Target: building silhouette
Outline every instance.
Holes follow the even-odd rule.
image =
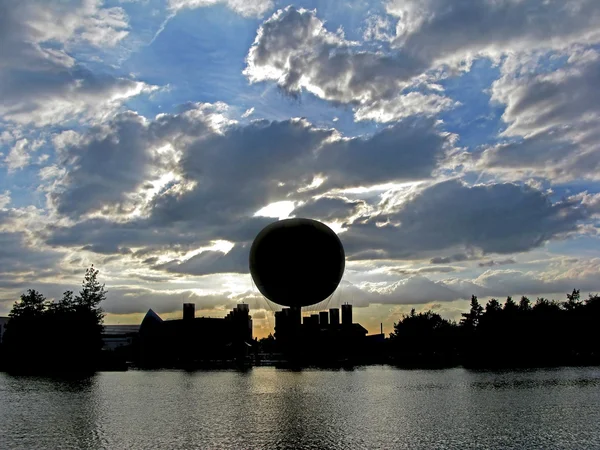
[[[347,326],[348,326],[352,325],[353,321],[352,310],[352,305],[346,303],[346,304],[342,305],[342,325]]]
[[[187,302],[183,307],[183,318],[178,320],[163,320],[150,308],[139,327],[139,363],[143,366],[176,367],[192,366],[202,364],[239,360],[245,358],[250,352],[253,340],[252,331],[252,321],[247,304],[239,304],[223,318],[217,318],[195,317],[195,305]]]
[[[336,327],[340,325],[340,312],[338,308],[330,308],[329,312],[330,318],[330,325]]]
[[[355,359],[364,353],[366,346],[373,340],[366,338],[367,330],[358,323],[352,323],[352,305],[346,304],[342,306],[342,321],[340,325],[340,309],[334,308],[300,318],[300,311],[292,308],[285,308],[275,313],[275,339],[278,350],[288,362],[303,364],[325,365]]]

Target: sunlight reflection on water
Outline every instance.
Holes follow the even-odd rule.
[[[83,380],[67,380],[33,377],[15,377],[0,373],[0,448],[80,448],[85,449],[118,448],[140,449],[155,448],[306,448],[533,448],[600,448],[600,368],[582,368],[507,372],[476,372],[459,369],[436,371],[404,371],[386,367],[369,367],[348,371],[285,371],[272,368],[256,368],[245,372],[223,371],[193,372],[172,371],[104,373]]]

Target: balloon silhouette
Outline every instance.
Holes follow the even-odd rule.
[[[345,266],[345,253],[341,242],[335,232],[322,223],[311,219],[294,218],[275,222],[265,227],[256,237],[250,250],[249,266],[252,277],[259,290],[266,298],[279,305],[299,307],[312,305],[324,300],[334,292],[341,280]]]

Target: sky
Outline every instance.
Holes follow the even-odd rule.
[[[138,323],[150,307],[165,318],[180,318],[182,302],[196,302],[197,315],[221,317],[238,302],[250,303],[256,337],[272,332],[274,305],[261,297],[248,272],[248,252],[253,238],[268,223],[291,216],[322,220],[338,233],[346,250],[346,270],[340,287],[322,307],[352,302],[355,319],[372,333],[392,331],[393,323],[411,309],[432,309],[448,319],[459,319],[473,293],[483,299],[527,296],[561,299],[575,287],[584,294],[600,292],[600,127],[600,3],[596,0],[310,0],[293,3],[269,0],[0,0],[0,315],[6,315],[21,293],[32,287],[52,299],[79,287],[87,266],[94,264],[109,293],[104,305],[107,324]]]

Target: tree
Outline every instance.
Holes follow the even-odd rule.
[[[523,296],[522,296],[520,301],[519,304],[519,311],[523,312],[532,310],[531,309],[531,306],[530,301],[527,297]]]
[[[567,295],[567,301],[562,304],[563,308],[567,311],[575,311],[581,308],[584,305],[580,299],[580,290],[576,289],[573,289],[572,293]]]
[[[500,303],[495,298],[491,298],[486,305],[485,310],[486,315],[489,314],[494,314],[499,312],[502,311],[502,307]]]
[[[90,366],[98,359],[102,346],[102,337],[104,313],[100,306],[101,302],[105,300],[107,294],[104,284],[100,284],[97,278],[99,271],[92,266],[86,270],[80,294],[72,298],[72,292],[67,291],[63,297],[63,304],[68,310],[67,328],[71,334],[78,336],[78,341],[73,350],[73,354],[77,355],[83,365]]]
[[[15,302],[9,315],[9,319],[4,336],[3,345],[5,351],[8,364],[20,363],[22,365],[30,366],[34,364],[47,353],[46,350],[47,341],[43,339],[46,327],[44,321],[44,313],[48,304],[46,298],[36,290],[30,289],[27,292],[21,295],[20,300]]]
[[[478,325],[480,317],[481,318],[483,311],[483,307],[480,305],[476,296],[472,294],[471,300],[470,309],[469,313],[462,313],[461,325],[469,329],[475,329]]]
[[[503,311],[509,313],[514,314],[519,308],[512,298],[511,296],[508,296],[503,308]]]
[[[47,301],[43,295],[31,289],[22,295],[20,301],[16,301],[10,314],[4,341],[8,364],[12,369],[37,371],[58,370],[92,370],[98,362],[102,345],[102,322],[105,315],[99,305],[106,297],[106,290],[97,280],[98,272],[92,265],[86,272],[79,295],[74,296],[72,291],[66,291],[60,300],[53,302]]]

